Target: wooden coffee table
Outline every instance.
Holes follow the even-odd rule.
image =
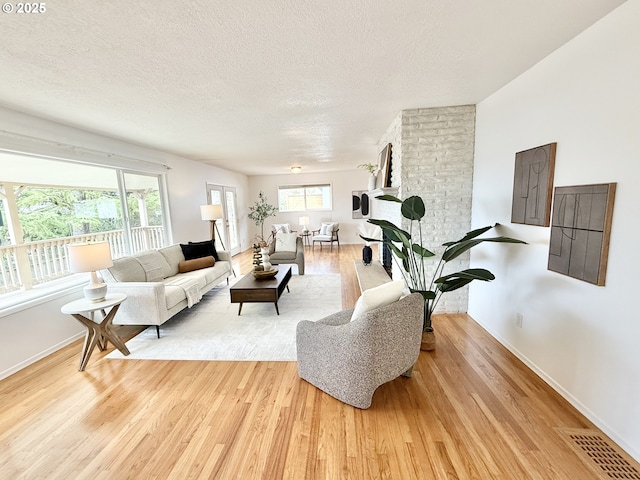
[[[278,301],[285,288],[289,291],[288,283],[291,277],[291,266],[287,265],[277,265],[278,271],[274,278],[256,280],[251,272],[243,277],[243,278],[230,288],[231,303],[239,303],[238,315],[241,314],[243,303],[273,302],[277,313],[279,316]]]

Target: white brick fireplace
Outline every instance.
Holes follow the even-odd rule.
[[[471,229],[471,206],[475,129],[475,105],[405,110],[399,113],[380,140],[378,147],[380,152],[388,142],[392,144],[392,189],[379,189],[370,193],[372,218],[384,219],[408,229],[408,222],[403,221],[400,212],[400,204],[372,199],[382,194],[390,194],[403,199],[416,194],[424,200],[427,212],[422,222],[423,242],[425,247],[439,254],[443,251],[442,243],[460,238]],[[467,311],[468,293],[466,288],[444,295],[438,307],[439,312],[457,313]],[[469,267],[469,254],[451,262],[447,270],[455,271]],[[434,271],[438,256],[433,260],[427,260],[426,267]],[[400,278],[400,272],[394,262],[393,278]]]

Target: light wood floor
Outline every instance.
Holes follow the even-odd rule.
[[[77,371],[81,343],[75,343],[0,382],[0,479],[185,479],[189,478],[252,479],[604,479],[591,471],[565,442],[557,429],[595,427],[466,315],[436,316],[437,350],[421,353],[412,379],[401,377],[379,388],[369,410],[359,410],[341,403],[298,378],[295,362],[235,362],[108,360],[96,349],[84,373]],[[339,248],[307,251],[307,274],[342,273],[343,307],[352,307],[359,293],[352,260],[360,256],[360,246],[344,245]],[[250,270],[250,256],[247,251],[235,258],[236,273]]]

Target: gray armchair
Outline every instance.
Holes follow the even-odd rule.
[[[276,242],[273,240],[269,246],[269,251],[270,263],[273,265],[295,263],[298,267],[298,275],[304,275],[305,270],[304,247],[301,236],[296,239],[296,252],[276,252],[275,249]]]
[[[352,310],[346,310],[329,316],[316,322],[302,321],[298,323],[296,336],[298,369],[299,376],[339,400],[355,407],[365,409],[371,405],[373,394],[379,386],[400,376],[410,377],[413,367],[419,356],[423,321],[423,299],[420,294],[414,293],[391,304],[375,309],[350,322]]]

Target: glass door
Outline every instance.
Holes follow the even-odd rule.
[[[236,194],[236,189],[233,187],[224,187],[225,209],[224,209],[226,216],[225,227],[229,241],[229,246],[232,256],[240,252],[240,245],[238,233],[238,226]]]
[[[216,222],[216,239],[217,249],[221,246],[223,250],[229,250],[232,256],[240,252],[240,244],[238,234],[237,201],[236,203],[236,189],[231,187],[207,184],[207,194],[210,204],[215,205],[222,205],[223,214],[224,218]]]

